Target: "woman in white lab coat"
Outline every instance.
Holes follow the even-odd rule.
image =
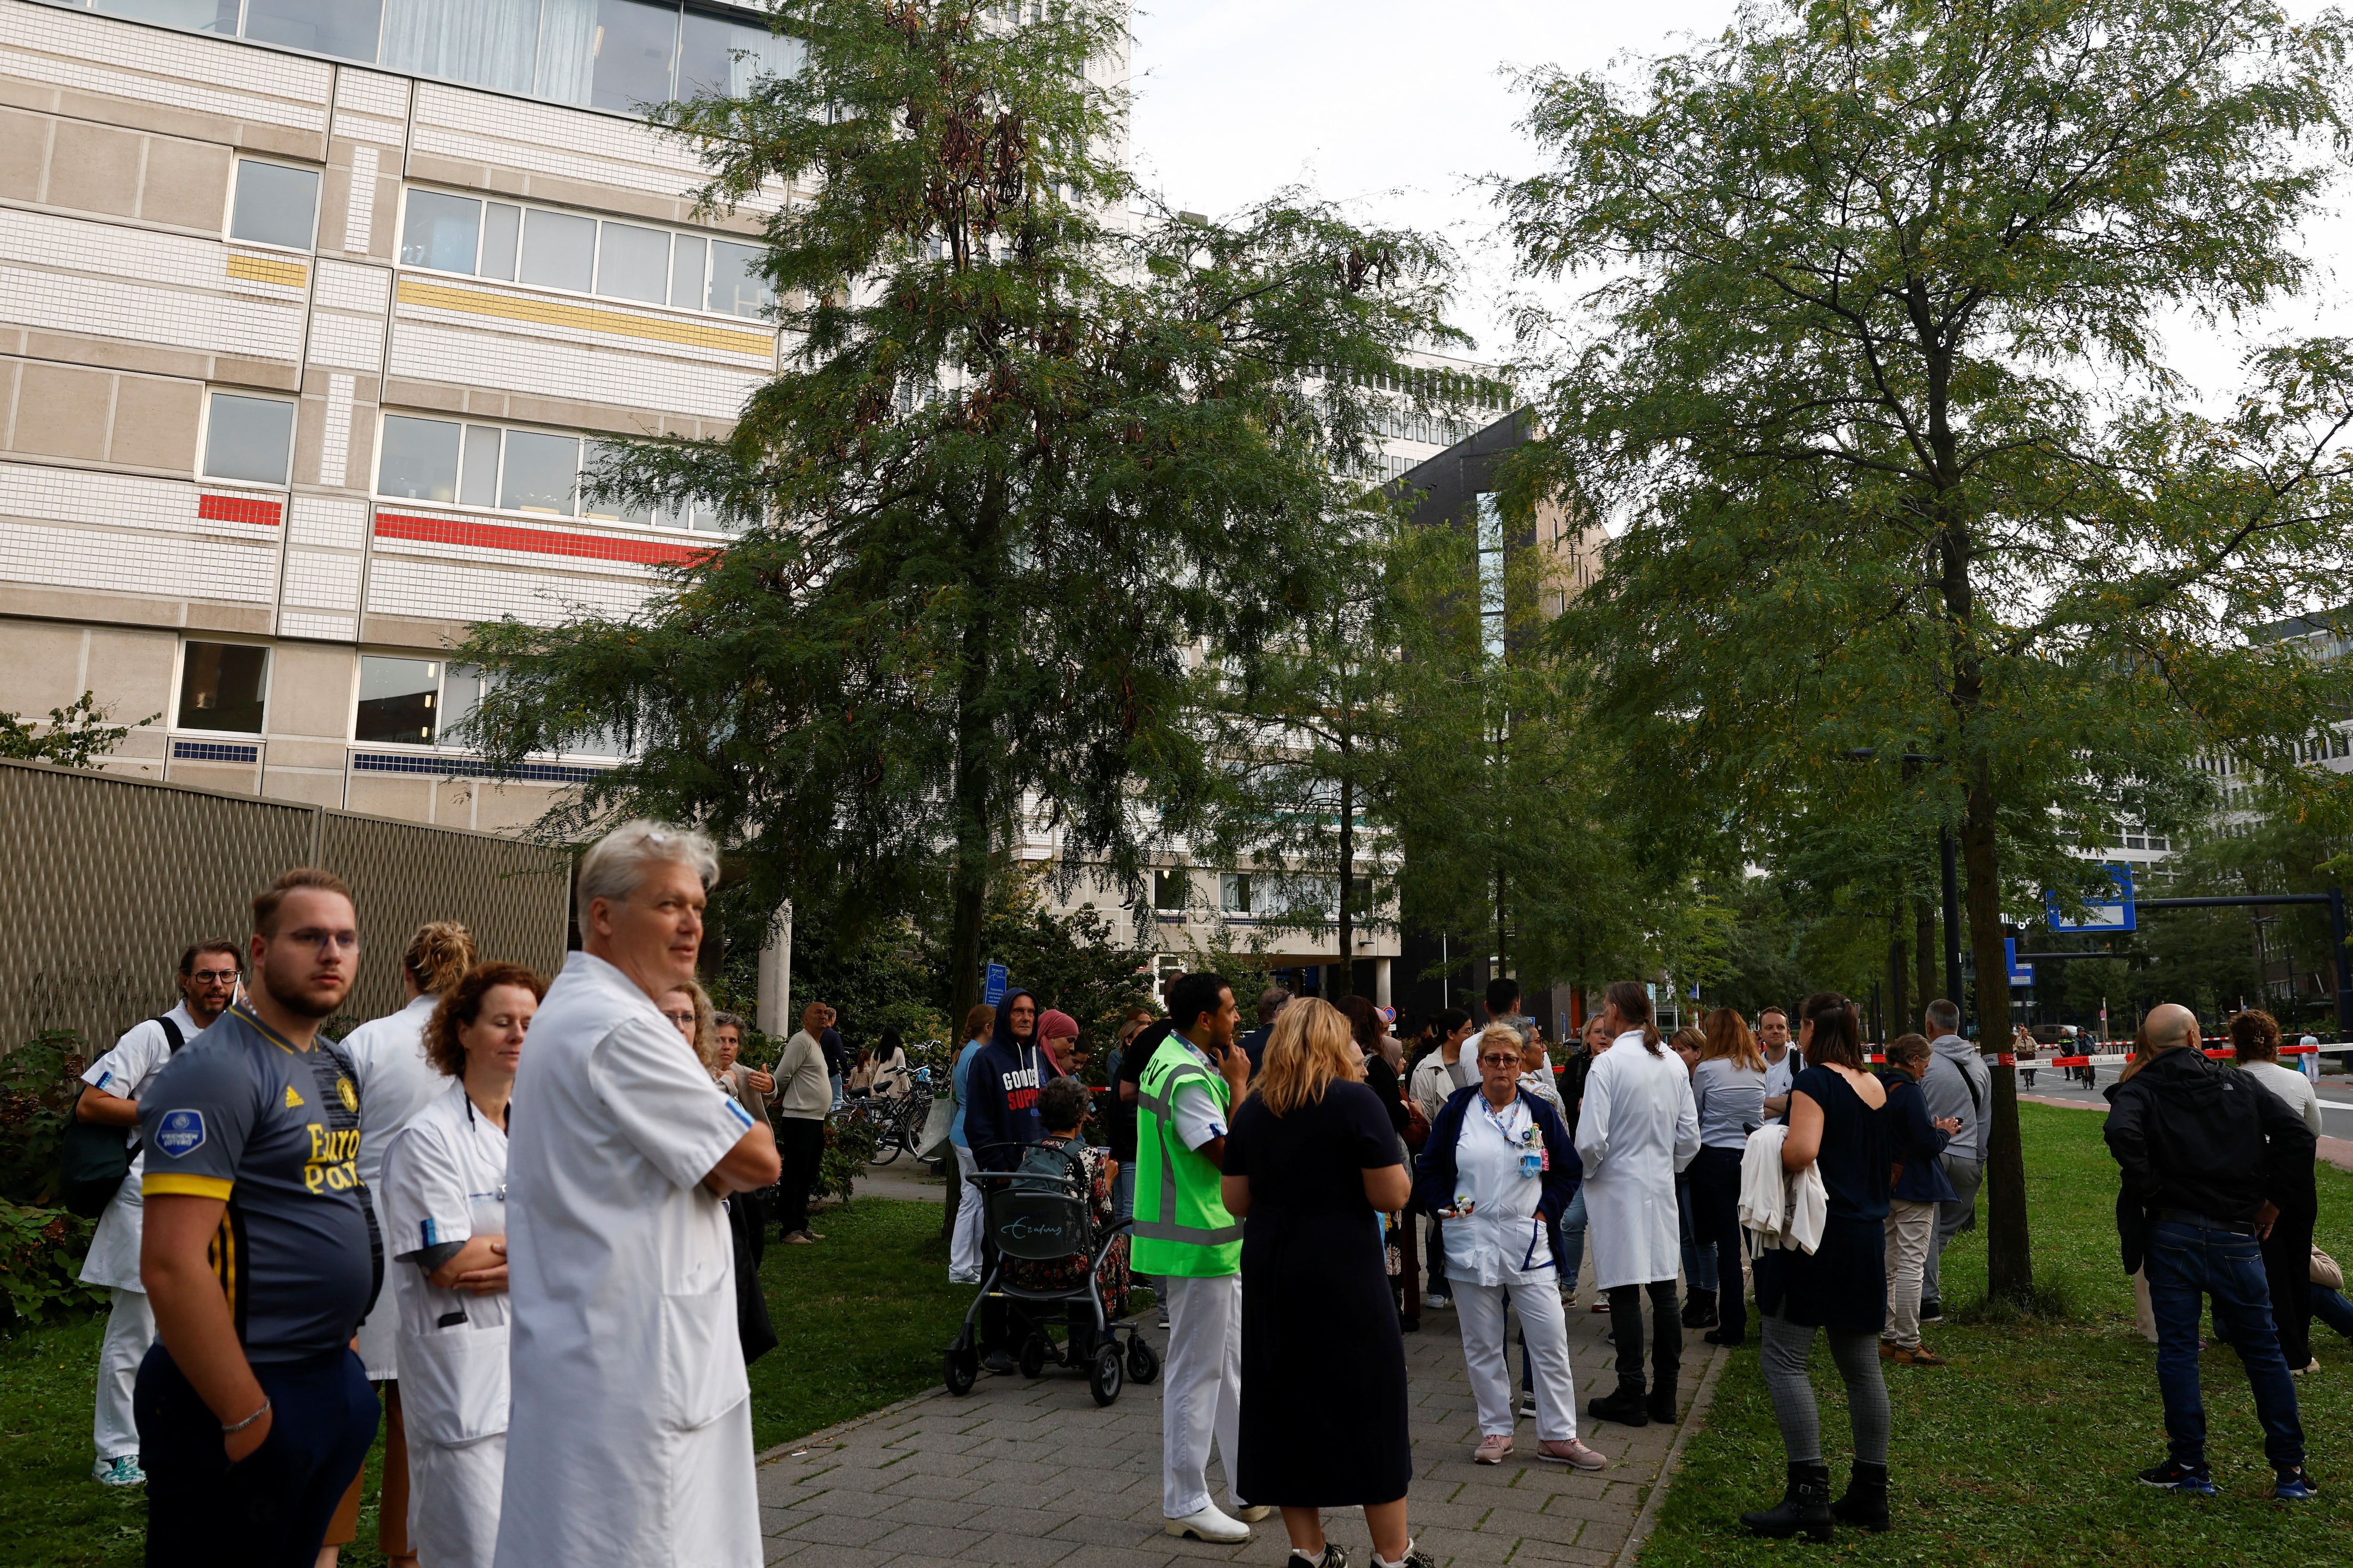
[[[1682,1331],[1675,1286],[1682,1258],[1675,1178],[1701,1146],[1689,1074],[1679,1058],[1666,1049],[1653,1023],[1647,988],[1639,982],[1618,982],[1607,988],[1603,1017],[1613,1037],[1610,1049],[1591,1064],[1575,1142],[1583,1163],[1589,1242],[1597,1286],[1609,1299],[1617,1349],[1618,1390],[1588,1405],[1590,1416],[1630,1426],[1674,1421]],[[1643,1368],[1642,1295],[1647,1289],[1652,1320],[1652,1378],[1646,1395]]]
[[[421,1562],[434,1568],[490,1568],[497,1540],[508,1411],[508,1321],[505,1202],[508,1113],[522,1047],[545,984],[520,964],[491,963],[473,967],[438,1005],[425,1034],[425,1049],[444,1078],[442,1091],[414,1117],[385,1155],[382,1199],[399,1326],[398,1351],[409,1444],[408,1533]]]
[[[1550,1225],[1566,1210],[1580,1177],[1579,1163],[1564,1121],[1522,1076],[1523,1041],[1512,1025],[1494,1025],[1465,1049],[1481,1074],[1479,1086],[1453,1092],[1435,1118],[1422,1157],[1417,1196],[1446,1223],[1448,1265],[1482,1436],[1472,1458],[1480,1464],[1500,1464],[1513,1453],[1515,1416],[1509,1387],[1504,1310],[1507,1300],[1519,1315],[1530,1367],[1543,1385],[1537,1404],[1538,1458],[1597,1470],[1605,1459],[1577,1440],[1572,1374]]]

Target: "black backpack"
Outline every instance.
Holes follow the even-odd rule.
[[[77,1111],[81,1090],[90,1087],[85,1084],[77,1090],[74,1113],[70,1116],[63,1138],[61,1165],[61,1199],[68,1211],[87,1219],[100,1216],[119,1188],[138,1149],[137,1131],[84,1121]],[[173,1054],[185,1043],[178,1026],[166,1015],[152,1019],[164,1028]]]

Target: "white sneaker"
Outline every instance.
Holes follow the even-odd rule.
[[[1450,1296],[1443,1293],[1432,1293],[1422,1296],[1422,1304],[1425,1309],[1438,1310],[1451,1310],[1453,1304]]]
[[[1231,1517],[1245,1523],[1255,1523],[1262,1521],[1271,1515],[1273,1509],[1269,1505],[1249,1505],[1237,1503],[1233,1508]]]
[[[1164,1528],[1167,1535],[1195,1539],[1213,1543],[1238,1544],[1252,1539],[1249,1526],[1228,1516],[1212,1503],[1196,1513],[1166,1521]]]
[[[1532,1392],[1524,1391],[1520,1395],[1517,1413],[1521,1417],[1535,1418],[1537,1415],[1535,1397]]]
[[[102,1484],[116,1487],[131,1487],[143,1485],[147,1479],[136,1455],[122,1455],[110,1459],[102,1457],[95,1461],[92,1477]]]
[[[953,1284],[964,1284],[976,1285],[981,1283],[980,1276],[976,1274],[959,1274],[952,1273],[949,1277],[949,1282]]]

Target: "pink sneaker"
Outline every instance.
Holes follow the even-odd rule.
[[[1491,1435],[1482,1437],[1472,1456],[1474,1462],[1485,1465],[1498,1465],[1514,1452],[1513,1438],[1507,1435]]]
[[[1599,1470],[1605,1468],[1608,1462],[1605,1458],[1577,1439],[1564,1441],[1544,1441],[1539,1444],[1535,1456],[1542,1461],[1567,1464],[1582,1470]]]

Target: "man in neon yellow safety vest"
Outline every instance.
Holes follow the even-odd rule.
[[[1168,1306],[1169,1334],[1163,1386],[1164,1509],[1168,1534],[1227,1544],[1249,1541],[1248,1523],[1265,1518],[1271,1510],[1233,1499],[1234,1516],[1215,1506],[1205,1473],[1213,1438],[1224,1462],[1229,1488],[1237,1472],[1241,1289],[1239,1270],[1242,1226],[1224,1206],[1219,1187],[1230,1110],[1247,1092],[1250,1063],[1234,1039],[1239,1016],[1230,987],[1219,974],[1185,974],[1169,989],[1169,1032],[1155,1048],[1139,1080],[1133,1267],[1157,1278]]]

